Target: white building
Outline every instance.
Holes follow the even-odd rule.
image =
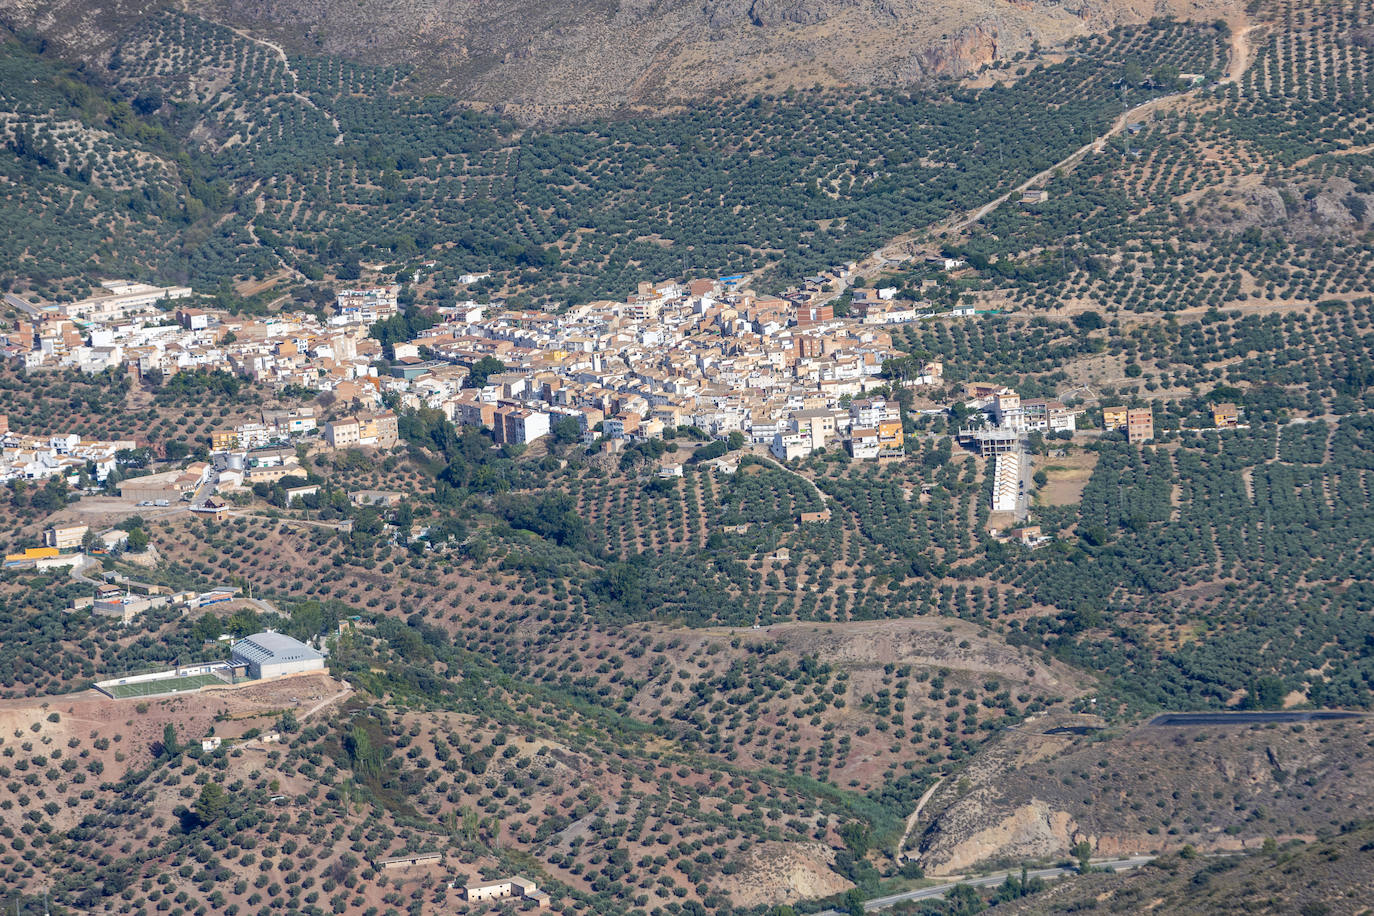
[[[64,305],[61,310],[68,317],[74,319],[108,321],[120,319],[136,313],[153,311],[157,302],[189,298],[193,291],[188,287],[169,287],[161,288],[129,281],[104,281],[101,285],[108,294]]]
[[[879,431],[875,428],[856,427],[852,429],[849,443],[851,456],[856,459],[873,459],[879,456],[881,449]]]
[[[786,433],[779,432],[774,435],[770,450],[774,457],[781,461],[786,461],[806,456],[812,453],[813,437],[809,431],[805,433],[794,432]]]
[[[1025,428],[1025,415],[1019,394],[1012,390],[1004,388],[994,395],[992,405],[994,418],[998,427],[1003,429],[1018,430]]]
[[[994,458],[993,485],[993,493],[991,507],[993,511],[1016,511],[1019,496],[1021,457],[1019,453],[1014,451],[999,454]]]
[[[235,663],[247,665],[251,676],[255,678],[270,678],[325,669],[324,656],[314,649],[287,635],[268,631],[244,638],[233,645],[232,654]]]
[[[385,319],[398,313],[399,286],[388,286],[363,289],[347,289],[340,291],[337,295],[334,308],[335,312],[329,323],[333,325],[358,323],[371,324]]]

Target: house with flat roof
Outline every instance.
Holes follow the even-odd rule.
[[[549,895],[539,890],[535,882],[521,876],[513,877],[487,883],[467,886],[463,890],[464,899],[473,902],[505,898],[516,896],[534,901],[537,907],[542,908],[546,907],[550,901]]]

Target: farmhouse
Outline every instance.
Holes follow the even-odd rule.
[[[378,860],[375,864],[381,869],[387,870],[425,865],[437,864],[441,862],[443,856],[438,852],[421,852]]]
[[[550,900],[549,895],[537,889],[535,882],[520,876],[509,878],[485,884],[466,886],[463,892],[464,899],[473,902],[518,896],[534,901],[539,908],[547,906]]]

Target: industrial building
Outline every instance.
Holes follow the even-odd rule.
[[[166,500],[170,503],[190,498],[209,476],[211,468],[207,462],[196,462],[183,469],[130,478],[117,484],[121,497],[141,501],[151,501]]]
[[[268,631],[244,638],[233,644],[232,655],[235,663],[246,665],[251,677],[259,679],[323,670],[325,666],[322,654],[304,643],[284,634]]]

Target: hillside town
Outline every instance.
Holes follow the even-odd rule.
[[[950,391],[939,360],[915,360],[893,347],[891,326],[937,316],[895,298],[896,289],[853,288],[841,316],[829,291],[850,278],[840,269],[832,276],[811,277],[785,297],[766,296],[742,287],[742,277],[642,285],[623,301],[592,301],[557,314],[516,310],[469,301],[437,309],[407,310],[398,285],[339,289],[327,314],[291,310],[260,318],[193,306],[191,290],[110,280],[93,300],[36,305],[7,294],[6,301],[26,315],[0,344],[29,373],[58,369],[123,372],[154,385],[181,371],[228,370],[273,392],[316,396],[305,406],[261,409],[259,415],[216,430],[187,466],[124,478],[118,455],[145,443],[22,434],[0,417],[0,481],[64,478],[72,486],[98,486],[119,467],[118,494],[152,507],[189,502],[192,511],[217,512],[226,508],[212,496],[283,482],[283,505],[309,496],[318,488],[306,481],[298,450],[388,449],[400,443],[400,412],[432,408],[455,424],[485,428],[497,445],[524,447],[554,433],[609,452],[686,428],[701,438],[735,441],[787,463],[829,448],[841,448],[857,461],[901,459],[909,432],[892,388],[892,360],[902,360],[902,385],[925,390],[940,413],[939,400],[961,405],[968,419],[956,439],[990,461],[991,509],[1024,521],[1029,506],[1030,434],[1074,436],[1082,409],[1051,398],[1027,398],[997,382],[968,381]],[[1155,437],[1150,408],[1103,407],[1101,426],[1139,444]],[[1237,425],[1236,406],[1222,403],[1213,412],[1217,427]],[[395,318],[403,337],[377,332]]]
[[[787,299],[755,294],[731,278],[648,285],[622,302],[596,301],[555,314],[518,311],[468,302],[438,310],[438,321],[411,339],[386,346],[368,335],[372,325],[402,313],[397,286],[339,290],[329,316],[290,311],[261,319],[183,305],[189,290],[106,283],[106,295],[82,302],[23,307],[26,317],[0,343],[29,372],[71,367],[92,373],[114,368],[145,378],[166,377],[185,370],[225,368],[268,388],[328,392],[332,403],[358,414],[321,425],[308,413],[216,432],[215,451],[262,447],[319,429],[330,447],[395,444],[394,416],[383,405],[438,408],[453,422],[489,427],[500,444],[529,444],[569,419],[588,440],[601,436],[612,442],[649,438],[686,425],[715,438],[737,432],[786,461],[841,442],[857,458],[900,457],[903,438],[895,402],[864,396],[885,384],[883,363],[897,355],[887,326],[918,317],[913,304],[893,301],[894,290],[856,290],[850,315],[837,318],[834,305],[820,300],[819,282]],[[917,385],[941,385],[944,367],[930,361],[909,381]]]

